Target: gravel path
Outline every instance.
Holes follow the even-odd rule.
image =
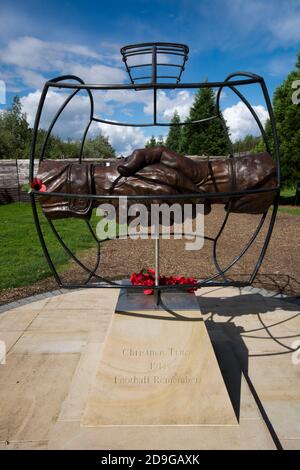
[[[300,217],[284,214],[278,214],[276,223],[267,253],[254,285],[270,290],[295,296],[300,294]],[[102,245],[101,275],[112,279],[125,278],[144,267],[154,267],[154,240],[128,240],[108,241]],[[200,251],[188,251],[184,249],[185,240],[173,240],[161,240],[161,273],[168,275],[188,275],[201,278],[214,273],[214,269],[211,259],[211,242],[205,241],[204,246]],[[219,262],[223,266],[236,256],[244,245],[258,223],[259,217],[252,215],[231,214],[225,231],[219,241],[218,250],[219,254]],[[1,292],[1,304],[39,293],[55,289],[57,285],[51,277],[33,285],[25,287],[8,289]],[[257,258],[260,249],[262,245],[266,229],[264,228],[255,244],[229,273],[231,278],[245,280]],[[217,233],[224,216],[223,206],[215,206],[211,214],[205,217],[205,234],[212,237]],[[62,277],[67,281],[82,281],[82,270],[72,266]],[[95,252],[91,248],[84,256],[85,261],[92,266]]]

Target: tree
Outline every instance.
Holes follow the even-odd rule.
[[[166,146],[167,148],[176,152],[180,152],[181,138],[181,129],[180,122],[180,117],[176,109],[175,111],[172,118],[171,123],[176,125],[171,126],[166,140]]]
[[[32,137],[32,131],[29,127],[26,117],[26,114],[22,112],[22,107],[19,97],[15,96],[11,107],[0,113],[0,159],[17,159],[28,158],[30,150]],[[69,139],[65,140],[55,135],[51,134],[48,139],[45,151],[45,158],[53,159],[74,158],[78,158],[81,146],[81,141]],[[100,134],[95,137],[86,140],[83,153],[86,158],[107,158],[115,156],[115,151],[109,142],[108,138]],[[47,133],[45,129],[39,129],[37,135],[36,143],[35,158],[39,158]]]
[[[193,124],[183,125],[180,152],[191,155],[223,155],[230,152],[230,147],[226,132],[219,118],[214,120]],[[216,107],[215,96],[213,90],[209,88],[201,88],[196,94],[193,104],[190,110],[189,116],[186,121],[188,123],[192,121],[207,118],[216,115]]]
[[[260,141],[260,137],[255,136],[248,134],[242,139],[240,139],[233,143],[233,151],[236,153],[252,152],[254,153],[255,152]]]
[[[152,134],[152,137],[146,142],[145,147],[148,148],[157,146],[157,143],[155,138]]]
[[[162,135],[159,135],[156,141],[156,145],[160,146],[164,146],[165,144],[164,139]]]
[[[109,138],[104,136],[100,134],[92,139],[87,139],[85,144],[83,153],[85,158],[90,158],[103,159],[108,158],[115,157],[115,151],[109,142]]]
[[[28,154],[31,137],[31,133],[26,118],[26,114],[22,112],[22,108],[20,100],[18,96],[15,96],[11,107],[0,113],[0,159],[21,158],[26,158]]]
[[[300,94],[300,82],[296,82],[300,80],[300,52],[299,50],[297,61],[294,69],[288,75],[286,79],[275,91],[273,97],[273,107],[279,141],[280,159],[282,180],[284,185],[289,186],[295,185],[300,180],[300,104],[299,100]],[[267,121],[265,129],[270,141],[271,148],[274,154],[274,149],[271,125],[270,121]],[[294,99],[294,103],[292,98],[295,92]]]

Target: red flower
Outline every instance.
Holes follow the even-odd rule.
[[[46,187],[45,184],[43,184],[41,179],[37,178],[34,178],[31,183],[31,188],[35,190],[40,192],[44,192],[46,191]]]
[[[132,285],[140,285],[150,287],[155,285],[155,271],[151,268],[146,269],[142,269],[139,273],[133,273],[130,277],[130,281]],[[192,277],[174,276],[164,277],[166,276],[159,276],[158,280],[160,285],[193,285],[197,283],[196,279]],[[155,290],[147,288],[149,289],[144,289],[144,294],[148,295],[152,295]],[[188,289],[187,288],[187,292],[192,293],[196,290],[196,287],[192,287]]]
[[[145,295],[152,295],[154,292],[154,290],[152,289],[146,289],[143,291]]]
[[[147,271],[148,273],[153,275],[154,277],[155,275],[155,270],[151,268],[148,268]]]
[[[142,283],[142,285],[149,286],[153,286],[155,283],[156,282],[152,279],[145,279]]]

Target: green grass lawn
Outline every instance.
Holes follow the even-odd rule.
[[[18,287],[31,284],[50,275],[51,275],[40,245],[33,220],[32,211],[30,203],[13,203],[0,206],[0,219],[1,223],[0,236],[0,260],[1,264],[0,275],[0,290],[12,287]],[[55,225],[64,240],[68,242],[70,248],[77,253],[96,245],[87,229],[84,221],[73,219],[55,221]],[[59,245],[44,217],[41,216],[42,228],[47,228],[46,232],[46,241],[56,266],[62,271],[68,267],[68,263],[69,257]],[[96,222],[95,215],[92,219],[92,225]],[[40,215],[42,213],[38,204],[38,211]]]
[[[294,197],[296,192],[296,188],[294,187],[290,187],[292,188],[282,188],[280,191],[280,195],[283,197]]]
[[[294,206],[296,189],[296,188],[291,187],[293,188],[282,188],[280,192],[280,205],[278,211],[278,212],[282,213],[286,213],[297,216],[300,216],[300,206]]]
[[[285,213],[290,214],[296,216],[300,216],[300,207],[298,206],[287,206],[281,205],[280,207],[279,205],[278,212],[281,213]]]

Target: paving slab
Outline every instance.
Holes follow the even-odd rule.
[[[300,450],[300,439],[282,439],[282,442],[281,440],[284,449],[287,450]]]
[[[71,332],[65,331],[61,332],[33,331],[25,331],[13,348],[13,352],[17,354],[53,354],[80,353],[87,343],[89,339],[88,332]]]
[[[90,390],[96,374],[96,367],[104,343],[91,342],[87,344],[82,352],[81,356],[74,374],[69,388],[69,392],[62,405],[58,420],[75,420],[80,421],[86,405],[89,396]]]
[[[0,341],[4,341],[6,349],[6,354],[8,353],[13,346],[18,340],[22,334],[22,331],[0,331]]]
[[[19,331],[23,332],[37,316],[40,309],[29,309],[23,310],[22,307],[20,307],[4,313],[0,314],[0,331]]]
[[[79,358],[79,354],[17,354],[12,352],[8,354],[6,366],[1,366],[0,375],[0,401],[1,405],[0,422],[0,440],[7,441],[38,441],[46,439],[49,431],[55,422],[59,413],[62,401],[66,395]]]
[[[115,450],[138,449],[177,450],[187,449],[199,450],[258,449],[275,449],[275,446],[264,423],[259,420],[242,420],[239,426],[150,426],[95,427],[81,427],[79,421],[58,421],[49,442],[49,449],[84,449],[97,450],[106,449]]]
[[[291,348],[300,340],[300,307],[261,289],[245,288],[241,289],[206,286],[198,290],[194,297],[199,306],[198,317],[203,318],[207,329],[238,424],[226,426],[157,426],[81,427],[81,419],[97,373],[99,358],[118,298],[118,289],[83,289],[75,291],[65,291],[55,296],[41,298],[23,305],[16,303],[15,308],[0,313],[0,338],[5,340],[8,352],[6,365],[0,365],[0,449],[42,449],[46,448],[83,449],[274,449],[275,445],[270,432],[270,423],[284,449],[300,449],[300,443],[300,373],[299,353],[292,354]],[[260,409],[265,411],[268,421],[264,419]]]
[[[63,309],[53,310],[45,308],[32,322],[29,326],[27,330],[32,331],[63,332],[61,331],[72,332],[82,332],[97,331],[101,332],[105,335],[108,326],[111,319],[111,309],[104,310],[99,308],[95,309]]]

